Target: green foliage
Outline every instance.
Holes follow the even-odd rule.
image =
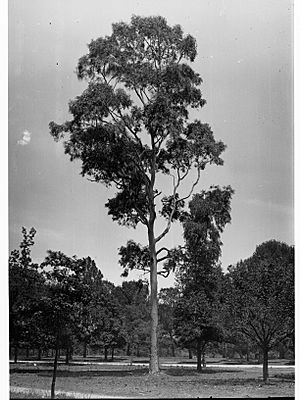
[[[110,282],[104,280],[96,293],[92,293],[93,300],[89,306],[90,308],[90,315],[93,329],[90,340],[91,347],[96,348],[102,348],[106,349],[109,348],[122,347],[125,343],[123,326],[122,325],[122,316],[115,292],[117,288]]]
[[[149,350],[149,318],[150,320],[148,298],[149,294],[148,285],[141,280],[137,281],[124,281],[121,286],[117,286],[114,293],[115,299],[119,305],[119,311],[122,318],[122,327],[125,340],[129,349],[134,349],[137,351],[142,347],[146,348],[147,354]]]
[[[230,267],[228,275],[231,287],[230,297],[228,297],[228,308],[231,318],[234,319],[235,327],[263,349],[269,350],[289,336],[292,336],[294,331],[294,249],[286,244],[274,240],[270,240],[257,247],[252,257],[240,262],[236,266]]]
[[[231,197],[234,191],[228,186],[222,189],[214,185],[210,190],[195,194],[189,204],[189,211],[183,220],[185,247],[186,251],[183,264],[177,271],[177,283],[181,294],[174,310],[176,331],[182,345],[186,347],[196,347],[198,354],[198,366],[201,370],[201,355],[204,351],[206,344],[210,341],[221,341],[223,337],[223,331],[220,316],[222,308],[222,296],[223,274],[218,261],[221,254],[221,243],[220,236],[224,229],[225,225],[231,221],[230,210]]]
[[[65,152],[70,155],[71,160],[80,159],[82,163],[82,174],[95,181],[109,185],[114,184],[118,190],[116,196],[108,201],[106,205],[112,218],[121,224],[135,227],[140,222],[149,227],[151,213],[154,209],[157,199],[161,196],[161,214],[171,222],[180,218],[184,204],[184,198],[178,194],[178,188],[192,168],[197,168],[199,173],[208,164],[222,165],[221,153],[226,149],[222,142],[216,142],[209,125],[198,121],[188,123],[188,107],[201,107],[205,104],[200,89],[202,79],[184,60],[193,61],[196,56],[196,42],[190,35],[184,36],[180,26],[169,27],[163,17],[141,17],[133,16],[130,24],[122,23],[113,24],[112,35],[92,41],[88,46],[89,52],[78,61],[77,78],[87,80],[88,86],[84,92],[69,104],[69,110],[74,119],[61,125],[50,122],[50,132],[56,140],[64,138]],[[158,173],[169,175],[173,171],[176,177],[173,194],[162,193],[155,178]]]
[[[175,316],[174,316],[176,305],[179,299],[180,293],[177,287],[173,287],[161,289],[159,293],[159,316],[161,341],[168,343],[168,338],[171,344],[172,354],[175,357],[175,349],[177,342],[175,336]]]
[[[24,226],[22,229],[23,238],[20,244],[20,250],[13,250],[10,255],[9,260],[9,315],[10,337],[10,342],[17,346],[22,342],[28,343],[32,343],[32,336],[31,336],[34,317],[39,305],[39,299],[43,290],[43,280],[38,271],[38,266],[32,262],[31,255],[31,248],[34,244],[34,237],[36,233],[35,229],[31,228],[29,232]]]

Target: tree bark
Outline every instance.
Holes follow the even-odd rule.
[[[285,357],[285,350],[286,350],[284,345],[281,344],[279,348],[279,357],[280,359],[284,359]]]
[[[18,359],[18,344],[15,344],[14,349],[14,363],[17,363]]]
[[[197,372],[202,372],[202,346],[201,339],[197,339]]]
[[[108,350],[106,346],[104,348],[104,360],[107,361],[108,359]]]
[[[150,255],[151,262],[150,269],[150,293],[151,315],[150,337],[151,341],[150,348],[150,361],[149,370],[150,374],[159,374],[158,344],[158,298],[157,294],[158,290],[157,275],[157,260],[155,242],[154,233],[154,229],[155,211],[150,212],[150,220],[148,230],[148,235]]]
[[[55,399],[55,388],[57,372],[58,357],[59,349],[59,336],[57,335],[55,346],[55,353],[53,369],[52,381],[51,388],[51,399]]]
[[[174,357],[175,357],[175,348],[176,348],[175,344],[175,340],[174,340],[172,332],[170,330],[169,335],[171,342],[171,356]]]
[[[126,355],[129,356],[131,355],[131,347],[130,343],[127,343]]]
[[[173,337],[172,340],[172,347],[171,345],[172,353],[172,357],[176,357],[175,343],[174,342]]]
[[[225,358],[227,358],[227,346],[225,342],[223,344],[223,350],[222,348],[223,352],[222,357]]]
[[[65,355],[65,364],[68,365],[69,363],[70,355],[70,351],[68,346],[65,351],[66,352]]]
[[[40,361],[42,357],[42,349],[40,348],[38,348],[38,360]]]
[[[268,370],[268,349],[264,348],[263,351],[263,381],[266,382],[267,382],[269,377]]]
[[[114,347],[112,347],[111,352],[111,361],[115,360],[114,359]]]
[[[83,347],[83,358],[86,358],[87,356],[87,344],[86,340],[84,340]]]
[[[188,348],[188,358],[190,359],[194,358],[193,357],[192,349],[190,348]]]

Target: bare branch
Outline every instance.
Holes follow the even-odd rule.
[[[166,256],[165,256],[159,259],[157,259],[157,263],[161,262],[169,258],[171,256],[168,255]]]
[[[161,191],[157,193],[154,195],[154,199],[155,198],[161,195],[163,193]]]
[[[178,200],[179,201],[185,200],[189,198],[192,194],[195,187],[198,183],[200,179],[200,168],[198,168],[197,171],[197,177],[191,188],[191,189],[188,195]]]
[[[159,249],[156,253],[157,256],[160,252],[165,251],[169,253],[169,249],[165,248],[167,247],[163,247]]]
[[[156,243],[162,239],[169,231],[170,230],[173,216],[176,209],[176,203],[177,203],[175,199],[176,198],[177,190],[180,184],[181,180],[180,174],[178,168],[177,170],[177,181],[176,183],[176,179],[173,174],[172,176],[173,180],[173,187],[174,185],[173,192],[173,197],[174,203],[172,209],[172,210],[168,219],[167,225],[163,232],[155,239],[155,243]]]
[[[166,278],[170,275],[170,271],[165,270],[165,272],[163,269],[162,271],[158,271],[157,274],[158,275],[160,275],[164,277],[165,278]]]

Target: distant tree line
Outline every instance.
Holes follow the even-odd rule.
[[[161,356],[196,355],[198,372],[205,368],[205,354],[213,357],[216,353],[225,358],[238,356],[242,358],[262,357],[264,380],[268,379],[268,354],[275,349],[280,357],[294,353],[294,247],[272,240],[258,246],[253,256],[229,267],[227,274],[222,271],[220,264],[214,262],[212,248],[209,257],[200,251],[203,245],[213,245],[206,234],[200,239],[198,228],[203,234],[203,218],[211,231],[218,226],[209,223],[209,215],[202,216],[203,204],[199,209],[192,203],[190,216],[186,220],[185,232],[186,250],[175,271],[176,283],[174,287],[161,289],[159,295],[159,352]],[[19,250],[12,251],[9,258],[9,314],[11,355],[17,363],[20,349],[27,356],[34,350],[36,359],[49,356],[54,358],[53,392],[55,385],[56,370],[59,356],[63,356],[68,364],[75,353],[85,358],[89,355],[102,355],[104,360],[113,360],[116,352],[124,356],[149,356],[150,337],[149,332],[150,314],[148,282],[142,281],[125,281],[119,286],[104,279],[100,270],[90,257],[83,258],[69,257],[59,251],[49,251],[40,266],[32,261],[31,252],[36,232],[34,228],[22,228],[23,238]],[[218,258],[217,246],[214,255]],[[219,224],[225,224],[226,218]],[[201,220],[201,229],[197,224]]]

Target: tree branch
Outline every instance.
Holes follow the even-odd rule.
[[[195,187],[198,183],[200,179],[200,168],[198,168],[197,171],[197,177],[194,183],[193,184],[191,189],[188,195],[178,200],[179,201],[185,200],[189,198],[192,194]]]

